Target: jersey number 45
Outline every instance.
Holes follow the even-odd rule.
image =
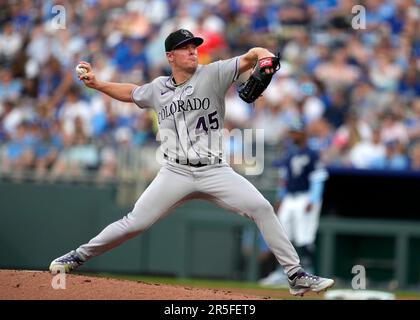
[[[209,128],[212,129],[219,129],[219,122],[217,116],[217,111],[215,111],[207,115],[208,119],[208,122],[205,116],[201,116],[198,120],[196,127],[195,133],[198,134],[202,132],[208,133]]]

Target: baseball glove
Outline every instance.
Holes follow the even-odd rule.
[[[275,72],[280,69],[280,55],[272,57],[266,57],[258,60],[257,64],[253,72],[249,78],[241,87],[238,92],[241,99],[248,103],[252,103],[258,98],[260,97],[263,92],[268,86]],[[273,69],[273,73],[266,73],[266,69]]]

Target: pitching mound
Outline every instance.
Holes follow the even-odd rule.
[[[263,299],[261,296],[245,295],[228,291],[168,285],[154,284],[144,282],[112,279],[69,274],[65,279],[65,289],[54,289],[52,283],[57,287],[64,285],[46,271],[30,271],[0,270],[0,300],[24,300],[28,299],[37,300],[149,300],[256,300]]]

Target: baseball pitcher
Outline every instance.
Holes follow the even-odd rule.
[[[264,48],[253,48],[243,55],[205,65],[199,65],[197,58],[197,47],[203,43],[204,39],[194,36],[189,30],[181,29],[168,35],[165,41],[166,56],[172,72],[171,76],[158,77],[151,82],[140,86],[133,84],[104,82],[97,79],[90,64],[86,62],[80,62],[79,69],[84,68],[86,72],[79,72],[79,78],[87,86],[124,102],[133,102],[140,108],[152,108],[157,114],[161,147],[164,163],[156,177],[135,203],[133,210],[121,219],[108,226],[87,243],[52,261],[50,271],[54,273],[59,267],[68,272],[78,267],[91,258],[115,247],[143,232],[178,206],[189,199],[204,199],[214,202],[220,206],[254,220],[266,242],[289,278],[291,295],[301,295],[310,290],[318,292],[326,289],[335,284],[333,280],[310,275],[302,269],[298,255],[277,218],[271,205],[249,181],[236,173],[224,160],[221,144],[225,110],[224,96],[231,85],[244,72],[254,68],[253,72],[240,93],[242,99],[251,102],[257,98],[268,85],[274,72],[279,68],[279,58]],[[166,191],[162,198],[162,190]]]

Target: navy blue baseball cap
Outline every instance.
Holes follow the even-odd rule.
[[[165,41],[165,48],[166,52],[169,52],[181,46],[190,42],[193,42],[197,47],[201,45],[204,41],[201,37],[196,37],[189,31],[185,29],[180,29],[176,31],[169,34]]]

